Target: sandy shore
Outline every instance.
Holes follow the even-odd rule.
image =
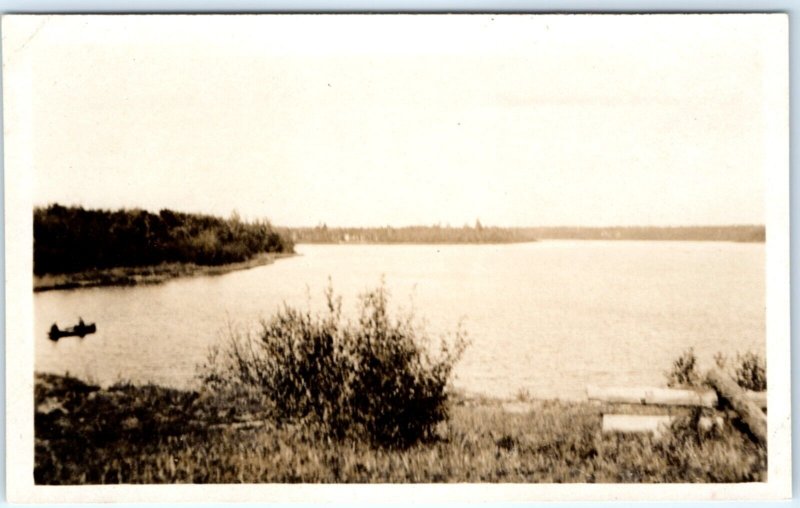
[[[238,270],[242,270],[270,264],[277,259],[296,255],[292,253],[264,253],[246,261],[215,266],[211,266],[182,263],[164,263],[156,266],[136,267],[120,267],[108,269],[92,270],[68,274],[34,276],[33,287],[34,292],[104,286],[126,286],[144,284],[157,284],[174,278],[181,277],[207,275],[219,275]]]

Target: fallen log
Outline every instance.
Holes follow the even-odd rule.
[[[656,416],[652,415],[635,415],[613,414],[604,414],[602,422],[602,433],[651,433],[658,438],[665,430],[669,428],[674,418],[673,416],[663,415]]]
[[[746,397],[756,404],[760,409],[765,410],[767,409],[767,392],[765,391],[758,392],[746,390],[748,391],[745,391]]]
[[[758,405],[747,395],[747,391],[738,386],[734,380],[718,369],[714,368],[707,372],[706,377],[708,384],[714,388],[720,398],[728,402],[731,408],[736,411],[740,419],[747,427],[753,437],[760,443],[766,445],[767,439],[767,421],[766,416]]]
[[[713,407],[717,404],[716,394],[710,390],[673,389],[649,387],[606,387],[602,388],[589,386],[587,390],[587,396],[589,400],[595,400],[612,403],[621,403],[651,405],[665,405],[699,407]]]
[[[610,403],[619,403],[653,405],[704,407],[712,408],[718,405],[717,393],[713,390],[701,390],[675,389],[648,387],[603,387],[587,386],[587,398],[591,401],[598,401]],[[745,391],[745,397],[753,401],[762,409],[766,409],[766,392],[759,392]]]
[[[637,415],[615,414],[604,414],[602,422],[602,433],[650,433],[659,438],[664,432],[670,428],[671,424],[675,421],[676,417],[668,415]],[[700,432],[708,432],[715,428],[721,428],[723,425],[723,420],[720,416],[712,417],[701,416],[697,422],[697,427]]]

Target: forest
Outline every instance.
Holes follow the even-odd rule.
[[[172,262],[217,265],[245,261],[261,253],[293,252],[293,243],[286,237],[279,234],[268,221],[244,222],[235,214],[228,219],[205,215],[182,213],[164,209],[157,214],[138,209],[109,211],[95,210],[52,204],[46,207],[35,207],[33,216],[34,275],[68,273],[103,268],[148,266]]]

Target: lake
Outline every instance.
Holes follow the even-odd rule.
[[[765,352],[765,244],[759,243],[618,241],[544,241],[532,243],[493,245],[297,245],[298,255],[269,265],[223,275],[176,279],[160,285],[52,291],[34,294],[35,330],[35,369],[42,372],[65,373],[105,385],[118,381],[153,382],[176,387],[192,387],[197,365],[206,359],[208,348],[224,339],[229,329],[250,330],[284,304],[320,310],[324,305],[323,291],[330,278],[348,313],[355,312],[357,295],[385,280],[393,308],[413,309],[433,335],[455,330],[460,320],[472,343],[456,370],[455,385],[468,391],[510,397],[525,392],[535,397],[584,398],[586,385],[664,385],[664,373],[681,352],[693,346],[702,363],[709,365],[715,352]],[[61,327],[75,325],[79,316],[98,325],[98,332],[83,339],[69,338],[53,343],[46,336],[51,323],[57,322]]]

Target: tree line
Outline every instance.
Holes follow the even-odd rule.
[[[604,240],[662,240],[765,242],[765,227],[758,225],[710,226],[648,227],[535,227],[513,228],[487,227],[476,222],[475,226],[452,227],[435,225],[427,226],[360,228],[330,228],[325,225],[310,227],[285,229],[286,234],[296,243],[503,243],[526,242],[549,239]]]
[[[289,238],[282,235],[266,221],[244,222],[235,214],[229,219],[205,215],[182,213],[163,208],[157,215],[141,209],[111,211],[103,210],[87,210],[81,207],[69,207],[53,204],[47,207],[36,207],[33,214],[34,258],[34,273],[38,275],[49,273],[68,273],[91,269],[156,265],[165,262],[194,263],[200,265],[216,265],[244,261],[264,252],[293,252],[293,243]]]
[[[329,228],[324,225],[311,228],[293,228],[285,230],[295,243],[454,243],[502,243],[536,241],[535,237],[520,229],[514,229],[494,227],[483,227],[478,221],[474,227],[465,226],[461,228],[434,226],[424,226],[365,228]]]

